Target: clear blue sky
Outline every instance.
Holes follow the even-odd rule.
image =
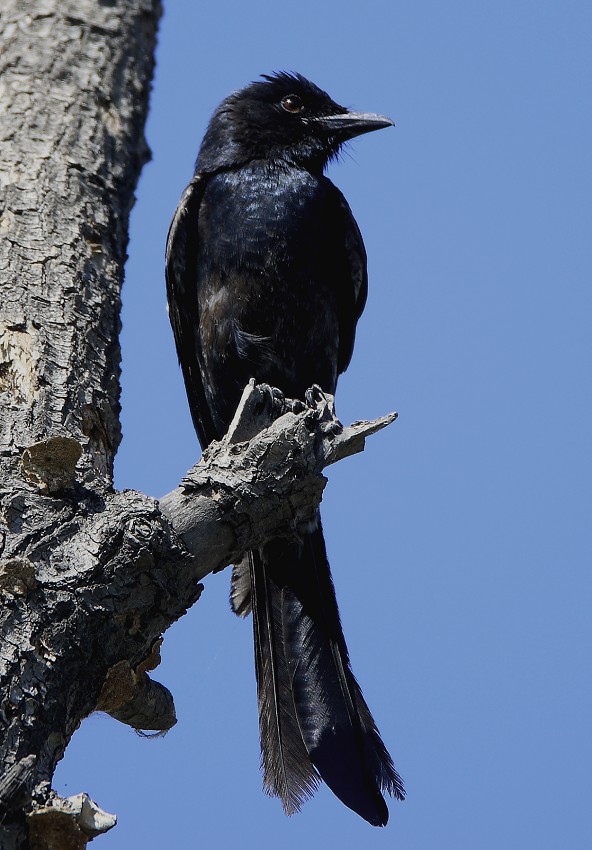
[[[344,2],[254,3],[169,1],[163,22],[147,137],[154,155],[139,185],[124,292],[123,373],[123,443],[117,462],[117,484],[158,496],[172,489],[198,456],[165,310],[163,252],[168,223],[191,170],[206,122],[220,99],[264,71],[297,69],[343,104],[392,116],[397,127],[358,139],[329,174],[351,202],[369,253],[370,297],[359,329],[353,363],[338,389],[338,411],[345,422],[398,410],[399,421],[369,442],[366,452],[331,469],[323,509],[328,545],[353,667],[409,792],[407,802],[393,805],[386,830],[371,829],[323,789],[291,820],[261,790],[251,627],[228,611],[228,573],[209,578],[201,602],[167,634],[157,676],[175,693],[179,724],[163,739],[147,742],[108,717],[94,716],[77,733],[57,775],[57,789],[68,794],[84,790],[121,820],[118,827],[96,844],[108,850],[198,848],[454,850],[591,850],[590,796],[592,755],[591,618],[591,216],[591,4],[574,0]]]

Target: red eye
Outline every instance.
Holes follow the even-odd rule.
[[[298,113],[302,111],[304,107],[303,103],[301,99],[298,95],[292,94],[285,97],[281,100],[281,105],[284,110],[290,113],[294,114]]]

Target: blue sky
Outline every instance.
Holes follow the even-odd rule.
[[[270,70],[298,70],[349,107],[391,115],[397,127],[357,139],[329,175],[345,194],[360,225],[369,255],[370,296],[359,327],[353,363],[338,387],[337,410],[345,422],[398,410],[399,421],[369,441],[366,452],[331,468],[323,506],[325,532],[353,667],[409,792],[407,802],[393,805],[387,829],[373,829],[340,804],[325,787],[291,820],[261,791],[251,626],[233,617],[227,606],[228,573],[208,578],[201,602],[166,635],[158,677],[175,695],[179,723],[165,738],[148,742],[108,717],[94,715],[77,732],[55,779],[60,793],[88,792],[102,807],[119,814],[119,827],[97,841],[106,850],[171,847],[246,848],[397,848],[408,850],[588,850],[592,845],[589,793],[592,756],[590,462],[591,272],[591,5],[586,2],[397,2],[275,4],[270,2],[197,4],[176,0],[165,8],[147,137],[154,157],[143,173],[133,214],[123,312],[123,442],[117,461],[117,486],[137,488],[157,497],[172,489],[198,456],[165,309],[163,254],[167,228],[213,108],[227,93]]]

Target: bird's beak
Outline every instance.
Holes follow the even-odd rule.
[[[394,126],[394,122],[389,117],[373,113],[344,112],[340,114],[308,118],[307,122],[315,125],[318,129],[335,136],[341,141],[345,141],[359,135],[390,126]]]

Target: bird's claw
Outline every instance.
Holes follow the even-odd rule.
[[[305,394],[305,401],[307,406],[316,417],[321,421],[327,423],[329,432],[335,434],[340,433],[343,427],[335,415],[335,409],[334,398],[330,393],[325,393],[319,385],[315,384],[308,389]]]
[[[328,409],[329,412],[333,417],[335,413],[334,397],[330,394],[324,392],[318,384],[315,384],[306,390],[305,399],[307,406],[313,409],[318,409],[320,406]]]
[[[265,383],[257,384],[257,388],[261,393],[261,398],[255,408],[255,414],[260,415],[267,409],[271,414],[273,419],[278,418],[286,411],[286,400],[284,394],[277,388]]]

